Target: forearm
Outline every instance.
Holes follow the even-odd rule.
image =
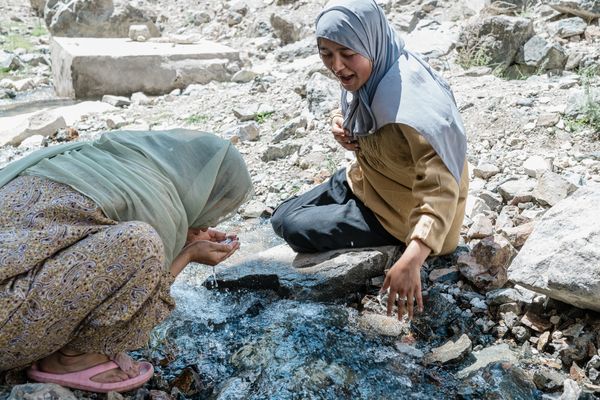
[[[431,249],[425,244],[421,241],[417,239],[413,239],[408,243],[407,247],[399,259],[396,264],[414,268],[420,268],[423,264],[431,252]]]
[[[173,277],[177,277],[180,272],[189,264],[190,260],[188,253],[184,248],[179,254],[173,261],[170,268],[170,271]]]

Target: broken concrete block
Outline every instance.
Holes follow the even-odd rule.
[[[168,93],[177,88],[184,88],[193,83],[204,84],[213,80],[220,81],[229,81],[231,77],[226,67],[230,62],[239,60],[239,51],[217,43],[206,41],[185,45],[160,41],[134,42],[124,38],[76,38],[54,37],[50,45],[55,88],[57,95],[74,98],[100,98],[105,94],[128,96],[136,92],[143,92],[150,95],[159,95]]]

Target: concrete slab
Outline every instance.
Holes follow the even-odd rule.
[[[239,60],[239,51],[217,43],[206,41],[200,41],[193,44],[181,44],[151,41],[145,42],[136,42],[126,38],[78,38],[54,37],[50,45],[55,88],[57,95],[74,98],[99,98],[106,94],[128,96],[135,92],[157,95],[168,93],[177,88],[183,88],[192,83],[207,83],[212,80],[225,81],[231,79],[226,67],[229,62]]]

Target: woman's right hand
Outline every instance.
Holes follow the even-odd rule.
[[[335,139],[341,146],[347,150],[351,151],[355,151],[359,149],[359,144],[357,140],[352,138],[352,137],[348,130],[343,129],[343,118],[339,116],[335,116],[332,120],[332,132]]]
[[[239,249],[240,245],[238,239],[226,244],[207,240],[198,240],[186,245],[182,251],[190,262],[194,262],[212,266],[217,265],[229,257]]]
[[[201,263],[212,266],[217,265],[229,257],[239,249],[240,245],[239,240],[234,240],[229,243],[223,243],[206,240],[196,240],[187,244],[173,261],[170,267],[171,274],[175,277],[191,262]]]

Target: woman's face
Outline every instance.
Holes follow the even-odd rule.
[[[351,49],[350,49],[330,40],[323,38],[318,39],[319,54],[325,66],[332,71],[346,91],[355,92],[366,83],[370,76],[372,71],[372,64],[369,59]]]

